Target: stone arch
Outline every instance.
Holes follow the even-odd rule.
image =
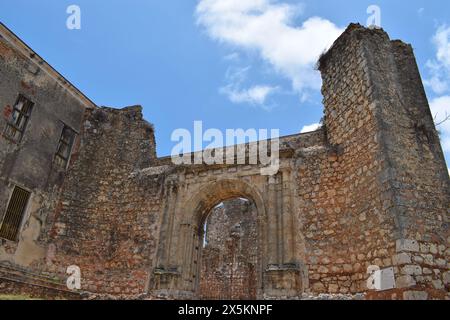
[[[266,213],[263,197],[261,195],[256,186],[252,185],[246,181],[234,179],[224,179],[206,184],[199,188],[193,197],[190,198],[186,204],[186,208],[191,211],[192,217],[199,227],[204,221],[211,210],[218,204],[223,201],[238,197],[246,198],[254,202],[258,212],[259,217],[264,218]]]
[[[203,224],[209,213],[220,202],[234,198],[241,197],[252,201],[256,208],[259,256],[257,270],[257,297],[262,298],[282,295],[297,296],[307,282],[301,278],[307,276],[307,272],[299,258],[297,240],[298,234],[293,213],[295,207],[291,187],[292,179],[290,170],[286,167],[275,176],[263,177],[257,174],[248,174],[244,177],[238,173],[216,177],[217,171],[202,172],[203,174],[187,174],[180,177],[172,175],[164,182],[164,202],[162,206],[159,244],[152,287],[159,293],[184,297],[195,297],[199,287],[200,264],[203,228]]]
[[[193,223],[193,227],[197,232],[198,237],[193,244],[197,250],[193,250],[194,259],[200,261],[202,249],[200,243],[202,240],[203,226],[210,212],[215,206],[224,201],[239,197],[248,199],[255,205],[257,213],[258,246],[257,289],[257,293],[260,297],[263,292],[264,259],[266,250],[265,240],[266,226],[267,221],[266,210],[263,197],[256,186],[242,180],[232,179],[226,179],[208,183],[200,187],[194,195],[188,201],[186,207],[187,210],[186,214],[191,217]],[[196,275],[196,282],[193,291],[197,292],[200,279],[200,264],[198,263],[194,266]]]

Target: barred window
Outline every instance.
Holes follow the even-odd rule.
[[[30,192],[18,187],[15,187],[2,222],[0,229],[0,237],[12,241],[17,241],[18,236],[27,205],[30,197]]]
[[[67,168],[66,167],[70,158],[72,149],[76,134],[76,132],[68,126],[64,125],[61,136],[59,142],[56,154],[55,159],[56,164],[63,168]]]
[[[34,103],[32,102],[22,95],[19,95],[16,104],[15,104],[10,117],[7,122],[7,124],[4,132],[4,136],[14,142],[19,143],[21,140],[25,131]]]

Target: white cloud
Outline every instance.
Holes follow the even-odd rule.
[[[445,25],[443,25],[438,29],[436,34],[433,39],[433,41],[438,49],[437,54],[437,60],[444,65],[447,69],[447,71],[450,71],[450,28]]]
[[[447,80],[445,78],[445,73],[443,73],[441,68],[435,63],[428,61],[426,65],[429,69],[430,70],[431,78],[427,79],[424,80],[424,84],[432,89],[434,93],[438,94],[439,95],[445,93],[449,88],[449,84]]]
[[[301,131],[301,133],[302,133],[312,132],[318,130],[321,126],[321,124],[319,123],[312,123],[314,124],[304,126]]]
[[[279,87],[267,85],[254,85],[248,88],[243,89],[244,83],[247,79],[250,68],[249,66],[246,67],[232,67],[228,68],[226,75],[227,85],[221,88],[220,88],[219,92],[227,96],[231,102],[236,103],[247,103],[253,105],[259,105],[263,106],[266,102],[266,100],[270,95],[276,93]]]
[[[445,152],[450,152],[450,120],[444,121],[450,114],[450,96],[443,96],[438,98],[434,99],[430,102],[430,107],[432,114],[435,119],[436,124],[442,123],[436,128],[439,130],[441,139],[442,146]]]
[[[239,60],[240,57],[239,54],[240,53],[234,52],[230,54],[229,54],[224,57],[224,60],[231,61],[235,61]]]
[[[449,90],[450,88],[450,28],[445,25],[441,25],[438,29],[436,33],[433,37],[432,41],[435,46],[437,51],[434,59],[428,61],[426,65],[430,73],[431,77],[424,81],[425,85],[429,86],[435,93],[440,95]]]
[[[265,104],[266,100],[268,96],[276,91],[277,87],[268,86],[264,85],[258,85],[242,90],[235,88],[231,85],[229,85],[220,89],[220,92],[227,95],[230,100],[234,103],[245,103],[262,105]]]
[[[301,26],[294,26],[294,19],[301,11],[301,7],[270,0],[200,0],[196,9],[197,23],[205,28],[210,37],[220,42],[242,49],[254,51],[276,71],[291,81],[294,90],[301,93],[306,89],[319,89],[321,82],[319,73],[313,69],[320,55],[320,54],[330,47],[334,40],[344,31],[331,22],[318,16],[307,19]]]
[[[242,84],[246,80],[248,76],[248,72],[249,72],[251,68],[250,66],[245,66],[247,67],[230,67],[227,69],[226,76],[226,80],[230,83],[237,86]]]
[[[429,86],[436,94],[441,96],[430,101],[430,108],[436,124],[440,124],[437,127],[440,133],[441,142],[444,152],[450,152],[450,120],[444,121],[450,114],[450,94],[448,93],[450,89],[450,28],[445,25],[441,25],[437,30],[432,40],[436,48],[436,54],[435,58],[427,62],[427,67],[431,73],[431,78],[426,80],[425,84]]]

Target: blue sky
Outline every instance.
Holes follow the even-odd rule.
[[[366,24],[368,6],[374,4],[381,8],[381,25],[393,37],[413,44],[418,62],[434,112],[442,118],[447,110],[450,115],[450,3],[446,1],[420,1],[306,0],[302,1],[282,0],[163,0],[57,0],[1,0],[0,5],[0,19],[30,46],[98,105],[121,107],[137,104],[143,105],[145,118],[156,126],[158,156],[168,155],[175,143],[169,140],[174,129],[181,128],[192,129],[194,120],[202,120],[204,128],[280,129],[280,135],[298,133],[306,126],[319,122],[322,115],[322,105],[317,74],[312,69],[311,61],[351,22]],[[66,27],[67,7],[74,4],[81,8],[81,30],[70,30]],[[450,121],[440,126],[446,157],[450,160]]]

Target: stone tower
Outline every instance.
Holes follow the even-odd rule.
[[[369,260],[374,256],[381,256],[373,263],[382,269],[392,267],[396,281],[396,289],[372,295],[377,297],[398,298],[440,296],[449,276],[447,265],[448,217],[450,210],[450,183],[442,151],[414,55],[412,47],[400,41],[391,41],[385,31],[367,29],[353,23],[319,61],[319,68],[322,74],[325,111],[325,124],[328,141],[341,155],[340,167],[346,174],[341,187],[349,191],[349,210],[359,219],[358,223],[364,225],[364,229],[355,240],[361,249],[361,261]]]

